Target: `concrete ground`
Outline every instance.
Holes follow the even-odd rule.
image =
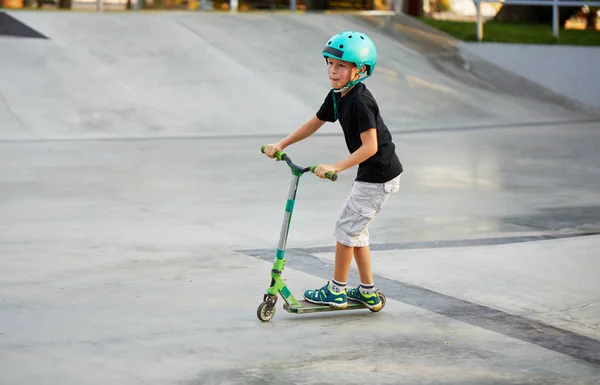
[[[363,384],[597,384],[600,373],[600,204],[600,116],[594,111],[536,85],[501,73],[483,60],[471,60],[444,39],[386,19],[325,15],[85,14],[14,12],[13,16],[48,39],[0,37],[0,76],[0,383],[9,385],[40,384]],[[286,313],[279,299],[274,319],[263,324],[255,312],[267,287],[290,180],[288,167],[262,156],[259,146],[279,139],[314,113],[327,92],[320,47],[335,30],[364,29],[379,45],[378,75],[367,81],[381,105],[405,169],[401,189],[371,226],[374,279],[389,301],[379,314],[365,310],[299,315]],[[305,289],[319,287],[331,276],[333,256],[333,223],[354,178],[353,168],[332,182],[305,175],[301,180],[291,228],[284,279],[297,298]],[[347,155],[338,125],[328,124],[317,135],[287,149],[294,162],[306,165],[333,162]],[[354,268],[348,283],[357,284]]]

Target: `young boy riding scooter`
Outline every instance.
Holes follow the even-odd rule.
[[[368,225],[381,210],[392,194],[399,190],[400,178],[403,168],[395,152],[395,147],[390,134],[380,115],[377,103],[362,81],[373,74],[377,57],[375,45],[369,37],[362,33],[353,31],[344,31],[330,38],[326,43],[322,52],[327,63],[328,75],[332,88],[317,113],[300,127],[278,143],[266,145],[264,153],[271,158],[279,151],[312,135],[327,122],[340,121],[350,155],[334,164],[319,164],[314,173],[324,179],[327,172],[339,173],[358,164],[357,176],[337,220],[334,232],[336,240],[335,265],[332,280],[320,288],[303,292],[307,302],[342,308],[347,307],[347,300],[358,301],[375,311],[381,309],[382,303],[375,290],[371,268]],[[360,286],[346,289],[347,278],[353,254],[360,274]]]

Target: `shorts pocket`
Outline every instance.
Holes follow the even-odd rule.
[[[341,212],[337,222],[337,226],[346,233],[353,237],[358,236],[363,231],[376,215],[377,211],[373,208],[364,205],[360,205],[355,199],[349,198]]]
[[[387,193],[395,193],[399,191],[400,185],[400,180],[399,178],[395,178],[390,181],[384,183],[384,191]]]

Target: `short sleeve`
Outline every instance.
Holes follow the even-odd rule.
[[[354,108],[354,117],[357,127],[359,134],[364,132],[371,128],[377,128],[376,108],[370,100],[366,98],[361,98],[356,101]]]
[[[316,114],[317,118],[323,121],[334,122],[336,121],[334,108],[333,101],[333,94],[332,96],[333,91],[330,91],[323,102],[320,108]]]

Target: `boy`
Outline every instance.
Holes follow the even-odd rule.
[[[339,119],[350,155],[334,164],[319,164],[314,173],[323,179],[328,171],[338,173],[359,164],[357,175],[349,195],[337,219],[334,234],[336,241],[335,266],[332,280],[319,289],[305,291],[304,298],[311,303],[328,305],[338,308],[345,308],[348,300],[361,302],[371,309],[380,310],[382,303],[375,289],[371,270],[368,225],[381,210],[391,195],[399,190],[400,176],[403,168],[395,152],[395,147],[390,134],[380,115],[377,103],[362,81],[373,74],[377,57],[375,44],[365,34],[354,31],[346,31],[333,36],[326,44],[323,51],[327,64],[329,77],[332,88],[317,113],[295,131],[279,142],[265,146],[265,154],[273,159],[275,151],[282,151],[288,146],[312,135],[326,122],[334,122]],[[346,290],[347,277],[353,254],[359,271],[360,286]]]

